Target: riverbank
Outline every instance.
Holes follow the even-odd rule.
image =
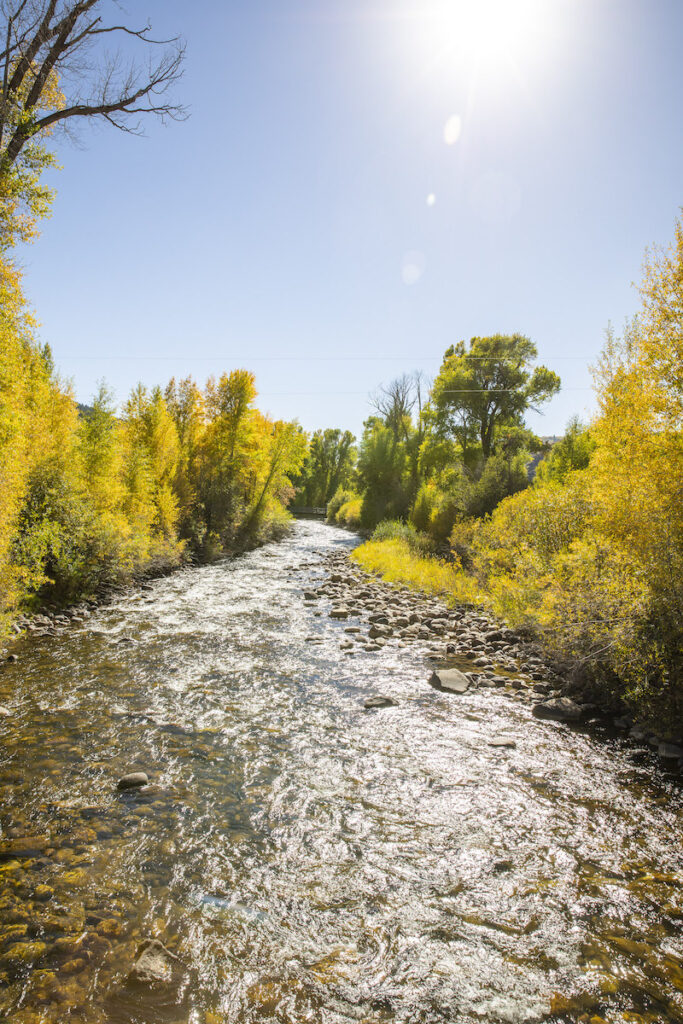
[[[683,748],[677,735],[655,731],[630,716],[617,699],[611,699],[573,666],[557,663],[538,640],[511,629],[474,604],[456,604],[453,593],[443,593],[453,569],[434,563],[434,572],[419,589],[408,571],[404,582],[395,566],[392,581],[365,568],[364,544],[351,553],[336,553],[327,557],[328,579],[323,585],[304,595],[311,605],[323,599],[333,602],[327,613],[332,619],[360,621],[363,625],[348,625],[342,648],[348,655],[359,649],[367,652],[378,651],[389,643],[401,648],[417,643],[424,647],[428,658],[462,677],[455,686],[436,671],[431,681],[437,687],[456,693],[496,690],[515,701],[529,706],[537,719],[574,723],[606,720],[655,753],[666,769],[683,773]]]
[[[291,533],[296,520],[290,514],[287,518],[276,517],[261,525],[256,533],[243,534],[229,551],[214,549],[201,555],[187,550],[176,560],[159,563],[153,566],[148,566],[128,577],[98,585],[94,590],[86,591],[75,601],[62,604],[48,601],[33,608],[18,610],[0,631],[0,657],[17,658],[12,649],[12,641],[27,635],[42,637],[56,635],[58,631],[67,627],[82,625],[96,610],[121,597],[150,589],[152,582],[174,574],[183,569],[208,565],[239,557],[275,541],[281,540]]]

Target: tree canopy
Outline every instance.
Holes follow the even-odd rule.
[[[486,337],[473,337],[467,346],[461,341],[447,350],[439,373],[434,383],[432,397],[437,432],[454,439],[459,444],[466,462],[477,444],[484,458],[488,458],[494,450],[497,428],[503,425],[521,425],[525,411],[531,409],[536,411],[560,390],[560,379],[554,372],[543,366],[532,368],[537,356],[537,348],[529,338],[518,334],[500,335]]]

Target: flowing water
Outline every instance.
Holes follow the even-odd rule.
[[[683,807],[677,786],[649,758],[603,728],[574,729],[533,719],[527,706],[487,689],[460,698],[428,687],[429,664],[416,648],[341,654],[344,625],[304,603],[303,591],[323,576],[322,556],[354,545],[351,535],[319,523],[300,522],[289,539],[233,561],[177,573],[100,610],[84,625],[18,646],[19,662],[0,670],[0,701],[12,714],[0,720],[2,839],[32,836],[35,849],[4,856],[0,868],[0,1019],[13,1022],[195,1022],[380,1022],[683,1021]],[[157,936],[180,960],[175,984],[149,991],[126,981],[141,941]],[[117,792],[120,775],[145,770],[153,784],[140,791]],[[363,698],[389,693],[399,705],[366,713]],[[515,739],[516,748],[490,748],[487,740],[502,733]]]

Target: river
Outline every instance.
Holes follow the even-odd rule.
[[[19,1024],[72,1020],[87,1024],[221,1024],[229,1022],[368,1022],[516,1024],[527,1021],[683,1022],[683,807],[679,785],[646,754],[604,726],[570,727],[535,720],[528,707],[489,690],[456,697],[427,686],[431,666],[417,647],[340,653],[346,623],[329,619],[323,605],[304,604],[303,591],[324,576],[323,557],[357,542],[349,533],[319,523],[299,522],[290,538],[232,561],[182,571],[127,594],[58,635],[18,643],[19,661],[0,670],[0,701],[11,713],[0,721],[3,859],[0,868],[0,1019]],[[151,992],[126,981],[141,941],[156,936],[178,959],[179,981]],[[116,781],[129,771],[147,771],[151,786],[119,792]],[[364,712],[365,697],[388,692],[398,706]],[[515,748],[490,747],[487,740],[500,733],[515,739]]]

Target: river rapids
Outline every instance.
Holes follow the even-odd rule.
[[[346,624],[328,618],[325,603],[306,605],[302,592],[324,578],[327,554],[352,548],[358,539],[333,527],[302,520],[289,538],[243,557],[177,573],[123,596],[59,635],[21,641],[18,662],[0,669],[0,701],[10,713],[0,720],[0,1020],[18,1024],[197,1024],[397,1022],[401,1024],[517,1024],[546,1021],[683,1022],[683,806],[677,781],[606,725],[574,727],[534,720],[528,707],[489,689],[457,697],[426,685],[432,667],[419,647],[340,651]],[[173,956],[173,980],[161,985],[131,985],[129,975],[142,943],[153,937]],[[151,784],[139,790],[117,791],[121,775],[146,771]],[[363,699],[379,693],[393,697],[397,706],[365,712]],[[490,747],[491,736],[513,737],[515,748]]]

